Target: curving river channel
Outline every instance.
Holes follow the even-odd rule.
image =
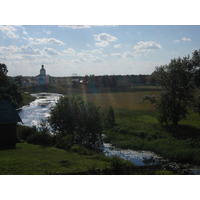
[[[200,167],[188,164],[181,164],[176,162],[172,162],[150,151],[136,151],[129,149],[124,150],[124,149],[117,148],[108,143],[104,143],[104,154],[109,157],[112,156],[116,155],[122,158],[130,161],[139,166],[153,165],[160,164],[162,165],[163,169],[175,170],[177,172],[181,174],[200,174]],[[21,108],[18,112],[25,126],[38,126],[41,120],[41,119],[46,118],[49,116],[50,108],[55,105],[58,99],[62,96],[61,94],[53,93],[39,93],[35,94],[32,94],[32,96],[36,97],[36,100],[30,103],[30,105],[25,106]]]

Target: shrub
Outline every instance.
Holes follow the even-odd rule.
[[[31,144],[41,145],[48,146],[56,144],[55,143],[54,138],[55,137],[49,134],[45,134],[40,132],[37,132],[33,134],[28,137],[27,138],[27,142]]]
[[[71,135],[61,136],[63,135],[58,135],[54,136],[56,137],[56,140],[55,147],[61,149],[69,150],[72,146],[73,145],[72,143],[73,135],[69,134]]]
[[[128,161],[122,159],[117,156],[113,156],[111,159],[110,164],[111,162],[111,169],[113,172],[113,174],[118,175],[129,174],[130,171],[129,171],[132,166],[133,168],[134,164]]]
[[[114,127],[116,123],[115,122],[115,113],[112,107],[110,105],[106,115],[105,122],[105,127],[108,128],[113,128]]]
[[[18,125],[17,132],[17,136],[19,140],[23,140],[26,141],[29,136],[35,134],[37,131],[36,127],[34,127],[22,126]]]
[[[100,108],[95,106],[95,104],[91,103],[85,104],[80,98],[70,97],[61,97],[55,106],[51,108],[50,116],[49,118],[49,122],[52,128],[53,132],[57,135],[59,135],[58,138],[59,139],[57,145],[60,149],[63,145],[64,150],[73,144],[80,145],[86,147],[90,149],[101,149],[103,144],[101,135],[102,133],[102,121],[101,116],[99,110]],[[68,147],[64,147],[66,144]],[[73,138],[71,141],[71,136]],[[68,135],[70,135],[69,137],[68,139]]]
[[[92,155],[92,152],[87,149],[86,148],[81,146],[76,145],[72,147],[71,150],[72,151],[81,155]]]

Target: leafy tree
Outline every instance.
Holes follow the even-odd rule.
[[[16,107],[23,101],[21,94],[18,90],[17,86],[9,81],[7,74],[8,70],[7,71],[7,66],[5,64],[1,64],[0,62],[0,100],[10,100],[15,108]]]
[[[115,125],[115,113],[112,107],[113,106],[109,106],[109,108],[106,114],[105,120],[105,124],[106,128],[113,128]]]
[[[16,76],[13,81],[14,81],[15,84],[19,87],[23,86],[22,85],[23,78],[20,74],[19,76]]]
[[[192,55],[192,61],[193,67],[192,65],[194,73],[195,77],[195,83],[197,87],[200,87],[200,48],[199,50],[195,50]]]
[[[198,113],[199,115],[200,113],[200,96],[197,96],[194,101],[193,104],[194,111]]]
[[[184,118],[188,115],[187,109],[189,104],[193,101],[195,89],[196,89],[195,79],[194,66],[192,60],[189,56],[182,58],[172,59],[168,65],[157,67],[151,76],[151,77],[162,89],[160,96],[155,99],[155,97],[150,98],[149,96],[144,98],[144,100],[148,99],[155,104],[156,109],[158,112],[158,119],[161,123],[165,122],[166,123],[171,122],[176,126],[180,120]]]
[[[99,111],[99,107],[97,107],[92,103],[85,104],[81,98],[69,97],[61,97],[54,107],[52,107],[50,113],[49,122],[55,134],[58,135],[61,140],[65,138],[71,138],[73,144],[84,146],[90,149],[101,149],[102,145],[102,136],[101,138],[102,130],[102,123],[101,116]]]

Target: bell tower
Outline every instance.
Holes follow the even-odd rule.
[[[46,69],[45,71],[44,66],[43,63],[41,67],[42,67],[40,70],[40,75],[42,76],[46,76]]]

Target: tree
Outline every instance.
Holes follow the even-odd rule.
[[[109,108],[106,114],[105,120],[105,124],[106,128],[113,128],[115,125],[115,113],[112,107],[113,106],[109,106]]]
[[[54,107],[52,107],[50,113],[49,122],[55,134],[61,139],[65,138],[69,140],[69,137],[72,141],[70,142],[73,144],[84,146],[90,149],[101,149],[103,144],[101,135],[102,133],[102,123],[101,116],[99,111],[99,107],[97,107],[92,103],[85,104],[81,98],[69,97],[61,97]]]
[[[189,56],[182,58],[172,59],[168,65],[157,67],[151,76],[152,79],[155,80],[156,84],[162,88],[162,92],[156,100],[154,96],[154,102],[156,109],[158,112],[158,119],[161,123],[165,122],[166,123],[171,122],[176,126],[180,120],[184,118],[188,115],[188,106],[193,100],[196,87],[195,80],[194,66],[192,60]],[[143,99],[147,99],[150,97],[146,97]]]
[[[19,105],[22,101],[23,100],[21,94],[18,90],[17,86],[13,83],[10,83],[10,82],[7,75],[8,69],[7,71],[7,66],[5,64],[1,64],[0,62],[0,100],[10,100],[15,108],[19,106]]]
[[[197,50],[195,50],[192,55],[192,60],[193,68],[195,76],[195,83],[197,87],[200,87],[200,48],[197,52]]]

